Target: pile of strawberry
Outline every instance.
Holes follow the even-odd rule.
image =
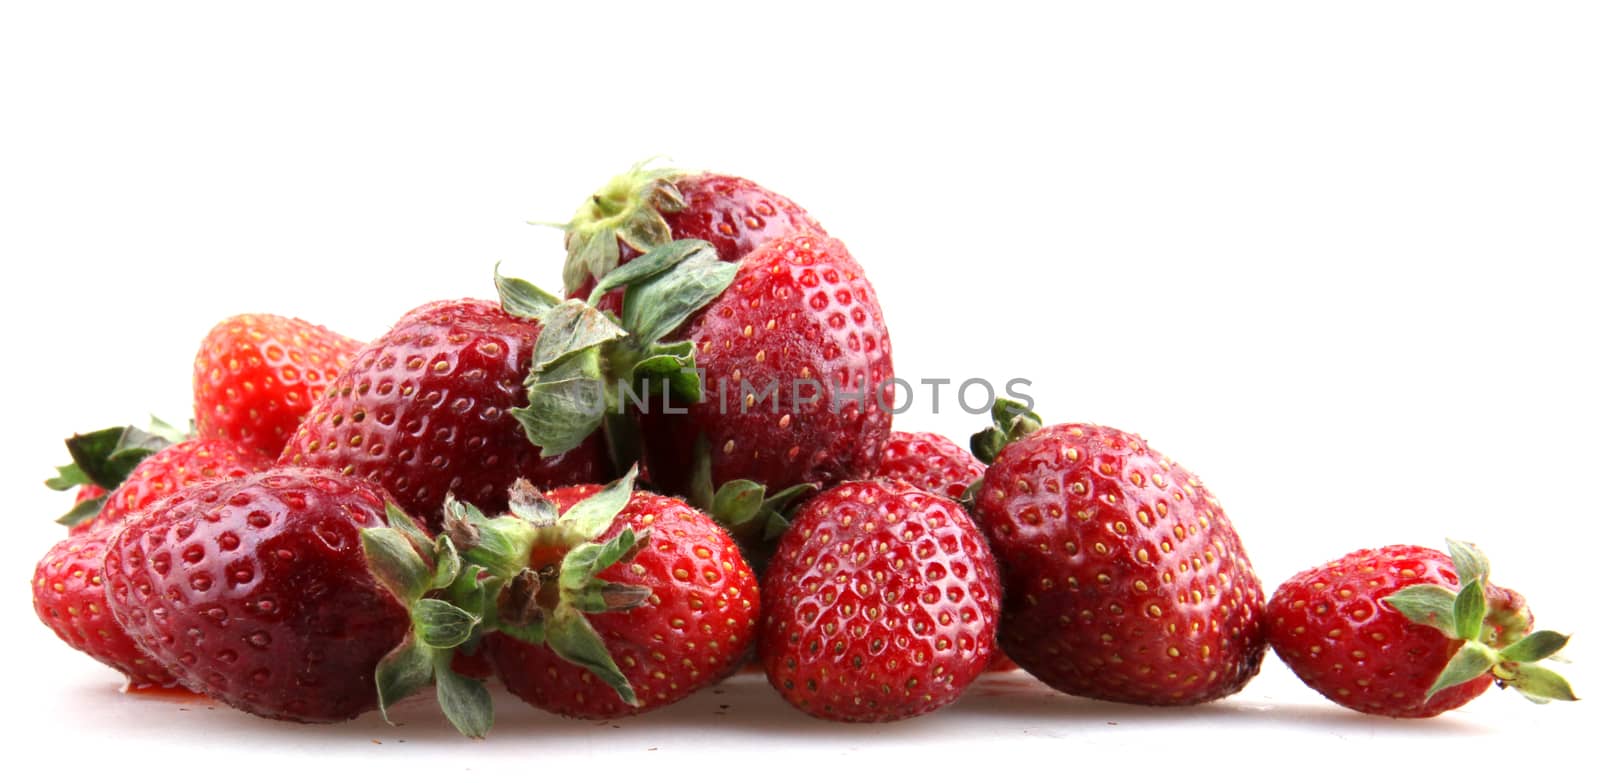
[[[67,643],[125,674],[133,687],[184,687],[262,717],[307,722],[343,721],[432,687],[445,716],[465,735],[482,737],[491,727],[490,677],[527,703],[568,717],[611,718],[663,707],[728,676],[754,657],[781,698],[814,716],[848,722],[908,718],[950,705],[985,669],[1017,666],[1063,693],[1143,705],[1193,705],[1237,693],[1258,671],[1268,644],[1310,686],[1352,710],[1401,717],[1436,716],[1499,683],[1538,701],[1574,698],[1565,681],[1537,662],[1561,650],[1566,636],[1536,630],[1522,596],[1489,582],[1488,564],[1472,545],[1451,542],[1448,553],[1407,545],[1360,551],[1295,576],[1268,600],[1231,522],[1198,479],[1130,433],[1084,423],[1047,426],[1029,410],[1002,400],[969,451],[938,435],[891,432],[892,350],[874,289],[849,250],[790,200],[737,177],[636,166],[590,197],[566,229],[565,299],[496,274],[499,302],[469,299],[424,303],[366,345],[294,318],[249,314],[225,320],[204,337],[195,363],[193,432],[122,427],[73,436],[52,488],[78,490],[68,535],[40,560],[32,584],[37,615]],[[775,384],[783,401],[756,396]]]

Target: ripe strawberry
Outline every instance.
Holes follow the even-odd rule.
[[[875,477],[902,480],[924,490],[960,500],[970,485],[981,478],[986,466],[968,451],[942,435],[931,433],[892,432],[885,445]]]
[[[721,261],[736,262],[766,241],[804,231],[823,235],[821,226],[793,202],[746,179],[715,173],[652,168],[643,163],[620,175],[584,202],[566,229],[567,260],[563,280],[569,297],[586,299],[596,282],[616,267],[672,240],[695,239],[711,243]],[[619,311],[615,297],[609,310]]]
[[[451,523],[452,532],[465,535],[464,560],[488,566],[489,573],[510,585],[497,599],[498,630],[484,639],[495,671],[510,692],[532,705],[573,718],[607,718],[640,713],[670,704],[734,671],[752,644],[760,609],[757,581],[730,536],[711,519],[680,500],[632,490],[633,474],[603,489],[593,485],[559,488],[542,497],[530,491],[512,507],[519,516]],[[506,557],[485,557],[480,542],[508,537],[521,541]]]
[[[1334,702],[1354,710],[1397,718],[1431,717],[1463,705],[1483,693],[1491,683],[1514,687],[1534,701],[1574,700],[1570,687],[1558,674],[1534,663],[1562,649],[1568,637],[1551,631],[1530,632],[1533,619],[1521,595],[1488,583],[1488,562],[1473,545],[1451,541],[1451,556],[1429,548],[1399,545],[1359,551],[1294,576],[1278,588],[1267,608],[1268,636],[1277,654],[1304,682]]]
[[[803,504],[762,579],[766,603],[758,652],[770,683],[794,706],[814,716],[838,721],[879,722],[915,716],[950,704],[986,668],[994,651],[1000,589],[996,565],[980,533],[959,503],[899,481],[853,481],[825,491]]]
[[[1022,668],[1060,691],[1100,699],[1154,705],[1195,704],[1235,693],[1258,671],[1264,648],[1262,587],[1225,513],[1194,476],[1150,448],[1139,437],[1107,427],[1075,423],[1042,428],[1037,417],[1004,400],[995,409],[996,428],[974,437],[974,452],[991,463],[975,495],[975,519],[989,536],[1007,583],[1000,639],[1003,649]]]
[[[376,706],[374,670],[384,655],[401,643],[413,625],[402,602],[391,595],[367,568],[360,531],[386,524],[382,491],[365,481],[328,472],[295,468],[277,468],[251,476],[191,486],[126,521],[107,546],[104,573],[107,604],[130,637],[187,687],[259,716],[310,723],[349,719]]]
[[[541,329],[537,322],[510,315],[492,303],[479,300],[434,301],[409,312],[386,334],[361,349],[318,401],[285,449],[279,463],[323,468],[371,479],[389,491],[408,513],[426,519],[431,528],[438,529],[447,493],[485,508],[503,509],[508,487],[520,477],[544,487],[605,479],[612,472],[600,438],[589,438],[560,455],[542,459],[513,416],[513,409],[527,402],[523,385]]]
[[[641,416],[640,429],[652,480],[671,493],[688,492],[696,464],[694,445],[703,440],[709,456],[711,482],[719,486],[735,480],[751,481],[776,490],[803,484],[829,484],[871,476],[892,426],[893,392],[890,340],[872,287],[841,242],[818,234],[800,233],[763,244],[743,259],[730,286],[667,338],[693,344],[695,365],[704,374],[706,393],[699,401],[686,404],[687,413],[674,413],[661,406]]]
[[[34,608],[40,620],[70,646],[123,673],[132,687],[164,687],[173,685],[176,678],[134,643],[115,620],[106,605],[102,576],[102,567],[107,540],[118,528],[99,525],[94,532],[71,536],[56,543],[36,566],[32,583]]]
[[[245,314],[231,317],[214,326],[202,341],[194,362],[193,380],[197,434],[203,438],[232,440],[276,458],[317,399],[360,347],[360,342],[299,319],[267,314]]]

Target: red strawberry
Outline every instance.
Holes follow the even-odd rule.
[[[1040,429],[1038,418],[1003,400],[995,409],[997,428],[974,437],[974,452],[992,462],[975,494],[975,518],[989,537],[1006,578],[1006,598],[1000,638],[1003,649],[1021,667],[1059,691],[1106,700],[1157,705],[1195,704],[1235,693],[1258,671],[1264,650],[1263,597],[1260,584],[1226,514],[1194,476],[1150,448],[1139,437],[1107,427],[1073,423]]]
[[[893,370],[889,337],[872,287],[841,242],[821,235],[801,233],[763,244],[740,262],[731,286],[667,338],[693,344],[695,365],[704,373],[706,394],[699,402],[686,404],[687,413],[673,413],[660,406],[641,417],[641,432],[652,479],[669,492],[688,492],[696,459],[692,448],[700,440],[708,447],[712,484],[746,479],[776,490],[809,483],[824,485],[871,476],[890,431],[893,405]]]
[[[821,226],[792,201],[743,178],[713,173],[648,167],[643,163],[615,178],[584,202],[566,229],[567,261],[563,280],[570,297],[586,299],[597,281],[618,266],[672,240],[694,239],[710,242],[721,260],[735,263],[765,241],[804,231],[823,235]],[[611,311],[618,311],[620,299],[613,297]]]
[[[446,526],[469,565],[481,567],[505,588],[492,598],[497,622],[484,639],[496,673],[511,692],[530,704],[570,717],[606,718],[639,713],[670,704],[732,672],[751,645],[760,607],[757,581],[725,530],[683,501],[634,490],[631,474],[606,488],[584,485],[557,489],[544,496],[521,484],[511,504],[514,514],[489,520],[469,506],[454,503]]]
[[[36,567],[33,580],[34,609],[40,620],[70,646],[123,673],[132,687],[164,687],[174,684],[174,677],[133,642],[115,620],[106,604],[102,576],[102,568],[107,539],[117,529],[102,525],[90,534],[70,536],[54,545]]]
[[[1574,700],[1570,686],[1556,673],[1534,663],[1562,649],[1568,637],[1549,631],[1530,632],[1533,618],[1520,594],[1487,583],[1488,562],[1473,545],[1450,541],[1451,555],[1423,547],[1397,545],[1357,552],[1300,573],[1278,588],[1267,608],[1268,634],[1275,651],[1304,682],[1338,704],[1361,712],[1400,718],[1427,718],[1461,706],[1483,693],[1493,683],[1514,687],[1535,701]]]
[[[380,660],[399,644],[413,625],[402,602],[391,596],[367,568],[361,530],[385,525],[385,504],[380,490],[363,480],[301,468],[278,468],[252,476],[192,486],[126,521],[107,546],[105,562],[106,599],[114,615],[135,642],[188,687],[263,717],[309,722],[349,719],[376,706],[374,671]]]
[[[544,487],[604,479],[612,472],[600,438],[589,438],[559,456],[541,458],[537,447],[528,441],[512,412],[527,401],[523,385],[541,329],[537,322],[511,316],[491,302],[475,300],[433,302],[410,311],[387,333],[362,349],[330,386],[287,445],[279,463],[324,468],[371,479],[389,491],[406,511],[424,519],[437,530],[447,492],[484,508],[503,509],[508,488],[520,477]]]
[[[360,342],[299,319],[267,314],[247,314],[230,317],[216,325],[203,339],[194,363],[195,424],[199,437],[231,440],[276,457],[317,399],[360,347]]]
[[[981,535],[959,503],[899,481],[858,481],[839,484],[804,503],[762,578],[766,603],[760,640],[760,656],[770,682],[789,703],[815,716],[839,721],[872,722],[907,718],[943,707],[954,700],[986,668],[994,651],[1000,587],[995,563]]]
[[[785,504],[812,487],[871,475],[890,430],[894,393],[889,338],[872,288],[842,243],[822,235],[800,232],[762,244],[736,265],[721,263],[705,242],[681,240],[661,246],[608,274],[585,301],[558,302],[523,282],[500,281],[508,309],[522,304],[548,324],[529,380],[529,404],[522,418],[530,439],[558,454],[603,425],[616,454],[629,454],[641,444],[653,484],[669,493],[686,495],[699,508],[711,510],[749,546],[779,528]],[[627,300],[619,320],[594,307],[600,298],[625,288]],[[722,512],[731,507],[745,511],[735,520]]]
[[[924,490],[960,500],[970,485],[982,477],[986,466],[968,451],[942,435],[931,433],[892,432],[885,445],[875,477],[902,480]]]

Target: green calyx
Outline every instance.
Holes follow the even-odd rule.
[[[512,487],[508,513],[490,518],[472,505],[450,498],[446,500],[444,532],[431,540],[401,510],[390,507],[390,526],[362,531],[370,571],[410,612],[413,624],[404,641],[380,662],[376,676],[380,707],[387,719],[390,705],[434,682],[441,707],[452,724],[467,737],[482,737],[493,724],[493,710],[483,683],[457,674],[449,665],[455,649],[474,649],[486,633],[500,632],[529,644],[544,644],[565,660],[585,668],[612,687],[626,704],[637,707],[638,697],[587,617],[594,613],[630,610],[643,604],[651,595],[649,588],[604,580],[597,575],[616,563],[630,559],[649,539],[629,526],[599,541],[632,496],[636,470],[563,512],[525,481]]]
[[[637,164],[628,171],[614,178],[582,203],[570,222],[560,227],[566,232],[567,257],[562,280],[567,292],[577,291],[587,282],[601,279],[618,267],[621,246],[625,245],[640,255],[672,240],[672,233],[664,215],[684,209],[683,196],[672,182],[685,172],[671,168],[655,167],[647,160]]]
[[[791,512],[803,499],[820,488],[816,483],[797,484],[769,494],[767,486],[745,479],[735,479],[718,486],[714,485],[709,446],[703,437],[696,440],[693,456],[694,463],[686,498],[691,504],[705,511],[732,535],[750,562],[759,570],[763,568],[774,542],[788,529]]]
[[[153,416],[148,431],[130,426],[116,427],[75,435],[64,442],[73,462],[56,468],[57,475],[45,480],[45,485],[52,490],[65,491],[86,485],[96,485],[109,492],[121,485],[139,463],[149,456],[187,438],[187,434]],[[103,507],[106,498],[100,497],[79,503],[55,521],[70,528],[93,518]]]
[[[485,737],[493,722],[492,704],[484,683],[458,674],[450,667],[456,649],[475,649],[481,635],[484,616],[483,568],[464,563],[451,537],[445,533],[431,538],[404,512],[391,503],[387,508],[389,526],[362,530],[361,540],[370,573],[407,609],[412,622],[403,641],[380,661],[374,674],[380,711],[387,722],[392,705],[432,683],[436,686],[436,697],[447,719],[464,735],[475,738]]]
[[[1490,673],[1499,687],[1511,687],[1538,704],[1553,701],[1575,701],[1577,697],[1561,675],[1537,663],[1554,655],[1564,647],[1570,637],[1553,631],[1527,632],[1532,616],[1520,602],[1490,601],[1488,592],[1489,562],[1474,544],[1448,540],[1448,548],[1462,589],[1456,591],[1434,584],[1413,585],[1382,599],[1413,622],[1428,626],[1463,643],[1429,688],[1428,697]]]
[[[996,400],[991,410],[993,426],[973,435],[970,441],[970,447],[974,455],[985,464],[991,464],[1006,445],[1029,435],[1041,428],[1042,420],[1028,405],[1002,398]]]
[[[504,310],[515,316],[538,320],[542,327],[524,384],[528,391],[528,405],[510,411],[545,457],[561,454],[582,443],[598,429],[604,427],[615,464],[632,464],[639,454],[628,409],[648,410],[653,401],[665,406],[669,398],[681,402],[699,401],[702,383],[694,362],[693,344],[661,341],[730,286],[739,266],[722,262],[709,243],[696,240],[670,241],[607,273],[587,300],[560,300],[523,281],[495,275]],[[597,305],[607,292],[625,289],[621,318],[600,310]]]

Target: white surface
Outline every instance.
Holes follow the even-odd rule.
[[[5,261],[8,446],[0,454],[11,544],[4,550],[8,743],[35,765],[57,756],[182,748],[187,765],[225,757],[232,778],[369,761],[458,769],[570,764],[605,751],[629,768],[699,773],[750,755],[792,774],[846,755],[885,774],[951,770],[950,749],[972,763],[1045,764],[1074,779],[1131,769],[1146,777],[1204,775],[1233,752],[1264,770],[1292,763],[1322,773],[1416,767],[1463,752],[1477,765],[1575,761],[1595,725],[1589,704],[1540,708],[1494,693],[1445,720],[1402,724],[1343,713],[1299,686],[1274,659],[1242,696],[1197,711],[1142,711],[1025,692],[974,696],[940,715],[889,727],[833,727],[794,714],[753,678],[618,729],[547,719],[504,698],[500,730],[485,744],[456,741],[424,710],[396,730],[369,719],[336,729],[281,726],[239,715],[117,696],[110,674],[72,655],[34,621],[22,587],[66,500],[39,487],[68,433],[157,414],[184,417],[194,344],[215,319],[241,311],[285,311],[369,338],[410,307],[433,298],[488,294],[492,262],[555,286],[560,236],[522,221],[561,218],[609,175],[650,154],[749,176],[793,197],[852,247],[880,290],[902,377],[1028,377],[1047,418],[1091,420],[1135,430],[1206,479],[1225,504],[1266,583],[1361,546],[1473,538],[1496,559],[1498,581],[1527,593],[1544,624],[1577,633],[1570,670],[1582,694],[1599,682],[1582,643],[1595,626],[1576,572],[1596,547],[1596,262],[1600,260],[1600,48],[1596,9],[1588,4],[1354,3],[1303,10],[1285,3],[1134,5],[1084,12],[989,3],[943,11],[759,9],[742,3],[690,12],[679,2],[638,9],[362,8],[277,3],[254,9],[7,4],[0,17],[0,257]],[[961,437],[983,425],[947,402],[939,417],[920,405],[899,424]],[[130,777],[168,777],[171,762],[149,762]]]

